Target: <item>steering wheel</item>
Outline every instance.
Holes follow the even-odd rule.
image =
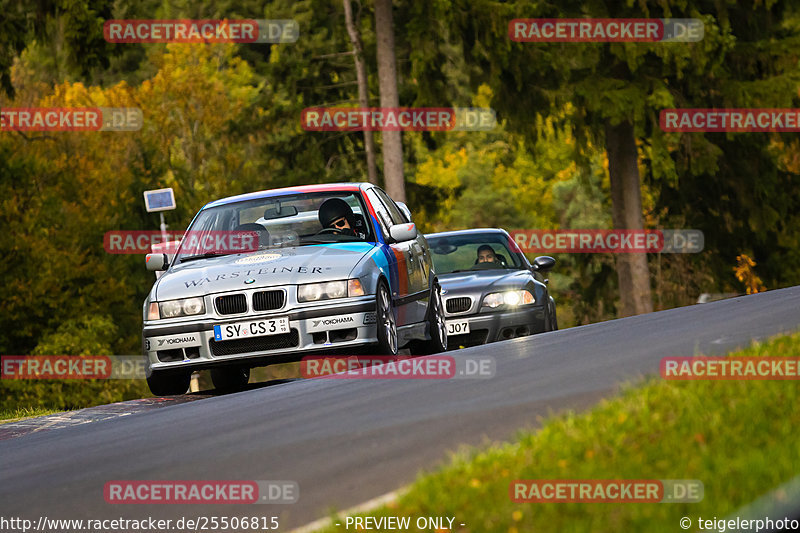
[[[315,234],[318,235],[330,233],[335,234],[343,234],[343,231],[337,228],[324,228],[319,231]]]
[[[469,270],[479,270],[500,269],[504,269],[506,268],[502,263],[494,261],[496,262],[479,262],[474,264]]]

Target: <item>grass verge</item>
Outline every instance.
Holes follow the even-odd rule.
[[[449,465],[431,473],[421,474],[399,501],[356,516],[384,517],[411,517],[411,532],[418,517],[455,517],[455,532],[517,532],[541,531],[577,532],[624,531],[681,532],[679,522],[683,516],[692,518],[692,530],[697,530],[697,518],[723,518],[800,473],[800,455],[797,444],[800,436],[799,382],[791,381],[668,381],[654,376],[581,414],[568,413],[546,420],[540,430],[520,433],[512,442],[483,449],[466,449],[455,454]],[[699,479],[705,486],[705,498],[699,503],[513,503],[509,497],[509,485],[516,479]],[[800,356],[800,333],[775,338],[731,354],[738,356]],[[342,526],[332,526],[318,531],[344,531],[343,517],[334,517]]]
[[[19,421],[29,418],[54,414],[63,411],[37,407],[19,407],[19,408],[0,411],[0,425],[2,424]]]

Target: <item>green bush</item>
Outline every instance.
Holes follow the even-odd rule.
[[[144,380],[14,380],[3,379],[0,383],[0,412],[13,412],[21,409],[32,408],[59,410],[76,409],[149,396],[149,390]],[[119,330],[108,315],[68,319],[55,330],[45,334],[30,355],[110,355]]]

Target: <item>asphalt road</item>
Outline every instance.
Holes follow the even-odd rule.
[[[344,509],[399,488],[413,480],[418,470],[437,466],[458,446],[508,438],[519,427],[536,426],[540,417],[558,410],[582,408],[616,391],[620,383],[658,372],[661,357],[721,354],[752,341],[800,329],[800,286],[754,295],[585,326],[456,352],[454,356],[490,355],[496,358],[496,375],[493,379],[455,380],[307,380],[262,387],[235,394],[207,398],[85,424],[26,434],[0,442],[0,517],[47,518],[122,518],[273,515],[281,517],[281,532],[325,516],[330,508]],[[114,505],[104,502],[103,487],[108,480],[294,480],[300,485],[300,501],[291,505]]]

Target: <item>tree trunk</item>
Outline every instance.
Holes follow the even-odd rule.
[[[611,189],[613,224],[615,229],[643,229],[643,222],[640,178],[638,168],[638,156],[632,123],[625,121],[617,125],[606,122],[606,149],[608,158]],[[643,253],[619,253],[616,258],[620,296],[620,304],[619,316],[623,317],[652,312],[653,309],[647,256]]]
[[[396,70],[394,36],[393,29],[392,0],[375,0],[375,27],[377,42],[377,56],[380,97],[380,103],[382,107],[399,107]],[[401,132],[397,131],[384,131],[382,135],[383,145],[383,158],[384,176],[386,192],[396,201],[406,202],[403,169],[403,160]]]
[[[359,16],[354,24],[350,0],[343,0],[346,27],[352,45],[358,86],[359,106],[364,108],[369,106],[368,95],[367,77],[363,54],[363,48],[357,24]],[[364,141],[366,154],[368,177],[368,181],[373,184],[377,184],[377,172],[375,158],[375,152],[373,132],[369,130],[364,130]]]

